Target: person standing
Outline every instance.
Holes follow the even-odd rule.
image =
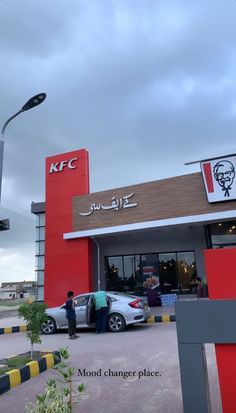
[[[199,277],[197,277],[197,283],[198,281],[197,290],[197,298],[204,298],[208,297],[208,295],[207,286],[203,284],[201,278]]]
[[[74,298],[74,292],[72,291],[68,291],[67,296],[66,307],[65,305],[66,311],[66,317],[68,321],[68,327],[69,339],[75,339],[80,336],[77,336],[76,333],[76,316]]]
[[[106,295],[105,291],[98,291],[94,293],[95,304],[96,320],[96,333],[103,333],[106,331],[107,321],[107,317],[109,309],[109,299]]]

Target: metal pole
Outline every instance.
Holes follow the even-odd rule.
[[[96,238],[92,238],[94,241],[97,247],[97,284],[98,290],[99,292],[101,288],[101,284],[100,269],[100,249],[99,244]]]
[[[232,153],[234,154],[222,155],[224,156],[219,156],[212,158],[213,157],[209,158],[208,158],[200,160],[192,161],[185,163],[183,164],[186,166],[194,164],[208,161],[213,160],[221,159],[233,156],[235,156],[236,154]]]
[[[4,124],[1,131],[0,146],[0,203],[1,201],[1,195],[2,181],[3,163],[4,144],[4,133],[7,126],[10,122],[13,119],[21,113],[24,111],[22,109],[8,119]]]

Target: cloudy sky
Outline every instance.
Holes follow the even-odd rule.
[[[0,0],[0,121],[2,125],[12,115],[32,96],[40,92],[47,92],[47,98],[42,105],[19,116],[10,123],[5,132],[4,164],[2,185],[1,218],[10,217],[12,230],[0,233],[0,282],[10,280],[34,279],[35,221],[30,212],[31,201],[43,201],[45,196],[45,176],[44,167],[45,157],[85,147],[90,153],[91,192],[134,184],[199,171],[199,165],[185,166],[185,162],[236,152],[236,0],[228,0],[93,0]]]

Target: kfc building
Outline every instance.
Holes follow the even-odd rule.
[[[168,296],[191,293],[193,276],[196,275],[205,280],[203,249],[236,247],[236,201],[235,156],[201,162],[202,173],[195,173],[93,193],[89,192],[89,165],[88,152],[83,149],[46,158],[46,202],[32,203],[31,210],[37,217],[36,231],[36,267],[38,287],[38,300],[44,300],[50,306],[58,305],[62,303],[68,290],[73,290],[77,293],[101,289],[121,291],[138,295],[146,295],[157,287],[162,295]],[[222,283],[227,283],[227,279],[222,279]]]

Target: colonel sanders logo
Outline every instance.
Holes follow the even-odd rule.
[[[234,166],[231,162],[226,160],[222,160],[215,164],[214,169],[213,167],[214,177],[215,179],[224,192],[224,197],[228,197],[230,196],[230,192],[228,192],[232,189],[232,185],[235,177],[235,170]]]

